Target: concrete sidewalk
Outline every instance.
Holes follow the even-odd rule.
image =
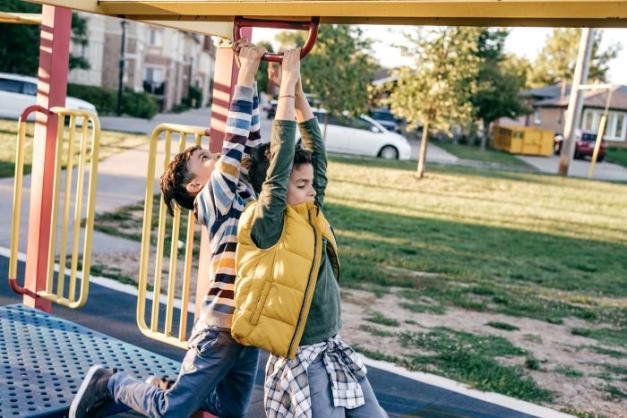
[[[121,207],[134,204],[144,199],[145,192],[148,145],[115,154],[99,162],[98,173],[99,171],[96,204],[96,212],[100,213],[113,211]],[[210,110],[206,108],[193,110],[177,114],[159,114],[151,120],[126,117],[101,117],[102,129],[142,133],[149,135],[156,126],[162,123],[171,123],[201,126],[208,126],[210,118]],[[7,227],[0,229],[0,247],[10,247],[10,229],[8,221],[11,217],[14,178],[2,178],[0,182],[0,219],[7,219]],[[94,237],[94,253],[113,253],[138,251],[139,243],[95,232]],[[26,248],[30,187],[31,176],[25,176],[23,188],[22,216],[20,224],[20,251],[24,252]],[[428,153],[428,161],[440,163],[453,164],[458,161],[457,157],[430,143]],[[269,138],[271,131],[271,120],[261,117],[262,137]],[[412,158],[417,158],[419,142],[411,140],[412,150]],[[155,176],[155,194],[158,190],[158,179],[161,173],[161,166],[158,164]],[[65,171],[60,182],[64,185]],[[159,162],[164,154],[158,153]],[[75,169],[73,178],[77,178]]]
[[[620,165],[607,162],[599,162],[596,166],[592,179],[600,180],[619,181],[627,182],[627,168],[620,166]],[[558,173],[559,161],[559,156],[542,157],[528,156],[518,156],[518,158],[528,163],[543,173],[554,174]],[[590,164],[589,160],[574,160],[573,158],[569,167],[569,176],[583,178],[587,178]]]
[[[200,126],[209,126],[211,112],[209,108],[196,109],[181,113],[173,113],[159,114],[150,120],[128,117],[121,117],[105,116],[101,117],[101,124],[103,129],[150,134],[156,126],[162,123],[171,123]],[[445,164],[454,164],[458,162],[458,158],[441,148],[429,142],[427,152],[427,161]],[[272,121],[268,119],[262,113],[261,118],[262,138],[270,138]],[[411,159],[417,160],[420,143],[420,141],[416,141],[410,140],[411,150]]]

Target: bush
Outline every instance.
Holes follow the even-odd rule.
[[[114,113],[116,109],[116,93],[114,90],[106,89],[95,86],[82,85],[69,83],[67,90],[67,95],[79,98],[89,102],[93,104],[101,114]]]
[[[100,87],[75,84],[68,84],[68,95],[82,99],[91,103],[95,106],[100,114],[115,114],[117,109],[117,91]],[[156,99],[148,93],[142,92],[135,92],[125,88],[122,97],[122,113],[130,116],[150,119],[157,113],[158,107]]]
[[[194,86],[190,86],[188,92],[188,96],[183,99],[183,103],[189,107],[194,108],[200,108],[202,103],[202,90],[199,88]]]
[[[152,96],[144,92],[137,93],[125,88],[122,100],[122,113],[132,116],[149,119],[153,117],[158,112],[158,107],[156,99]]]

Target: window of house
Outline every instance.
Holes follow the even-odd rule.
[[[625,125],[625,113],[617,113],[616,116],[615,135],[614,135],[617,139],[624,140],[626,139],[625,130],[626,132]]]
[[[583,130],[586,131],[590,131],[592,130],[593,122],[593,115],[592,111],[586,110],[584,116]]]
[[[144,80],[148,82],[155,83],[159,83],[163,82],[164,78],[163,69],[152,67],[146,67],[144,73]]]
[[[149,45],[152,46],[162,46],[162,33],[159,29],[151,28],[149,31]]]
[[[612,112],[608,114],[608,120],[606,128],[606,133],[603,139],[612,140],[624,140],[625,136],[625,113],[620,113]]]

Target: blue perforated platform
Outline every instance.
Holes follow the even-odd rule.
[[[177,362],[71,322],[22,305],[0,306],[0,418],[64,415],[87,370],[92,364],[100,364],[123,371],[142,379],[150,375],[161,375],[176,376],[180,366]]]

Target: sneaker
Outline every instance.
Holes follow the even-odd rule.
[[[145,381],[145,383],[157,386],[158,387],[162,390],[164,391],[168,390],[174,385],[175,381],[175,380],[170,379],[166,376],[159,378],[156,376],[149,376]]]
[[[101,365],[94,365],[88,371],[78,391],[71,404],[69,412],[69,418],[96,417],[101,414],[97,413],[106,408],[100,408],[113,399],[108,391],[107,385],[110,378],[115,372],[115,368],[113,371],[105,368]]]

